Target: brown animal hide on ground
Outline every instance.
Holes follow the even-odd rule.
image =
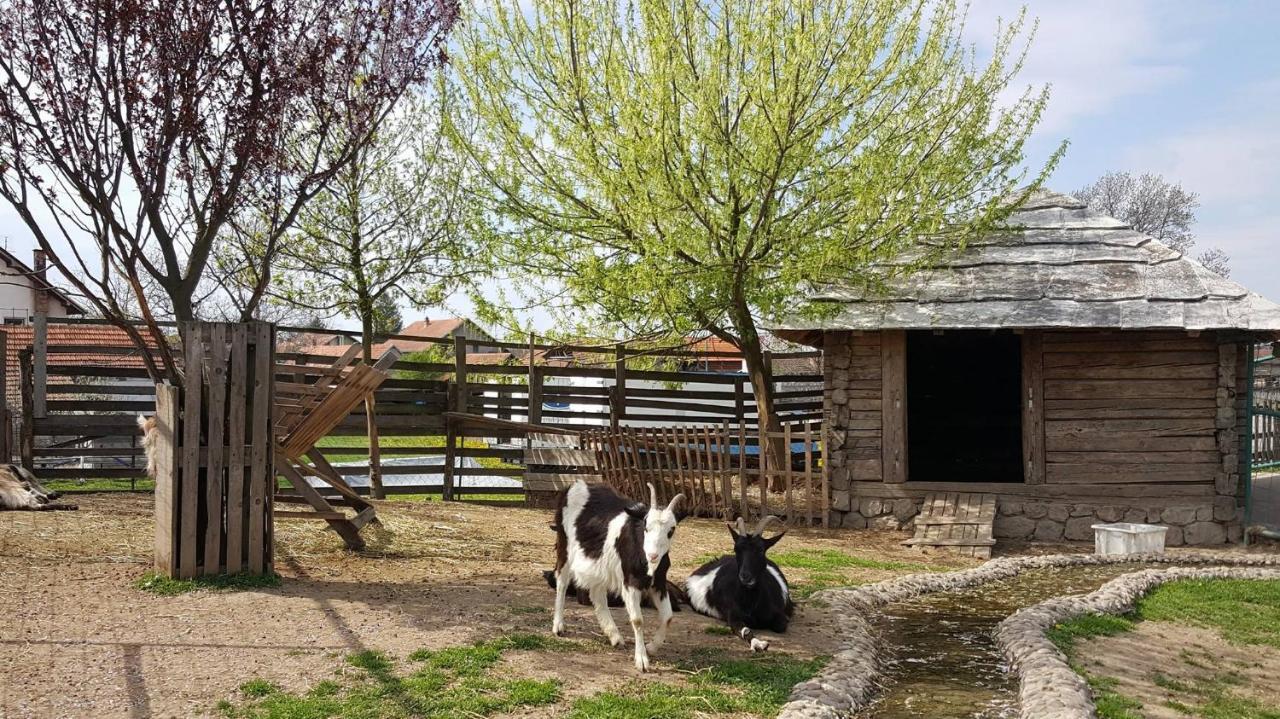
[[[61,495],[57,491],[50,492],[43,487],[30,472],[16,465],[2,464],[0,468],[0,510],[44,510],[77,509],[75,505],[51,503]]]

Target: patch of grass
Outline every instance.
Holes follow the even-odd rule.
[[[808,600],[813,594],[826,589],[855,585],[860,583],[849,579],[842,575],[826,572],[816,572],[810,574],[806,579],[791,582],[790,587],[792,598],[799,601]]]
[[[1230,688],[1244,684],[1244,677],[1234,672],[1226,672],[1204,679],[1180,680],[1158,673],[1152,677],[1155,684],[1173,695],[1164,704],[1182,714],[1207,719],[1280,719],[1280,709],[1233,693]]]
[[[1057,624],[1046,633],[1047,638],[1065,654],[1069,654],[1078,640],[1101,636],[1111,636],[1131,630],[1134,626],[1134,621],[1123,617],[1103,614],[1093,614],[1082,616]]]
[[[243,683],[239,688],[241,693],[247,697],[256,698],[264,697],[277,692],[280,689],[273,683],[261,678],[256,678]]]
[[[202,589],[221,591],[243,591],[280,586],[280,576],[274,574],[268,575],[227,575],[223,574],[199,577],[192,579],[177,579],[153,572],[148,572],[135,582],[135,588],[162,596],[174,596]]]
[[[154,491],[154,480],[140,478],[131,482],[127,479],[92,479],[78,480],[70,479],[41,481],[41,484],[48,490],[61,492],[67,494],[98,492],[149,492]]]
[[[345,656],[346,664],[358,671],[345,673],[345,682],[323,681],[302,695],[276,690],[254,696],[242,690],[251,699],[239,708],[229,703],[219,704],[219,710],[230,719],[399,719],[403,717],[438,717],[442,719],[471,719],[556,703],[561,698],[558,680],[508,679],[493,675],[493,670],[506,650],[560,650],[577,644],[533,634],[511,634],[483,642],[437,650],[418,650],[410,656],[419,665],[407,673],[398,670],[395,660],[381,651],[364,651]]]
[[[443,447],[446,441],[444,435],[406,435],[402,436],[379,436],[379,447],[386,449],[424,447]],[[367,448],[369,444],[367,435],[355,436],[331,436],[320,439],[316,446],[322,449],[329,447],[356,447]],[[326,458],[331,462],[353,462],[366,460],[368,456],[367,451],[362,453],[339,453],[335,454],[325,453]],[[486,468],[510,468],[518,466],[494,457],[481,457],[475,459],[479,465]],[[483,439],[464,439],[463,447],[478,449],[487,449],[488,445]]]
[[[1115,690],[1117,680],[1104,677],[1095,677],[1077,669],[1086,679],[1093,693],[1096,708],[1099,719],[1143,719],[1143,715],[1137,712],[1144,706],[1140,701],[1120,694]]]
[[[678,664],[680,668],[691,673],[689,685],[673,685],[655,682],[633,682],[616,691],[605,692],[576,700],[566,716],[575,719],[691,719],[708,715],[749,713],[767,717],[774,716],[785,702],[793,686],[813,676],[825,662],[824,658],[805,661],[782,654],[762,654],[746,657],[705,650]]]
[[[711,635],[729,636],[733,634],[732,629],[725,625],[715,624],[717,625],[710,625],[704,628],[704,633]]]
[[[1137,615],[1140,619],[1172,622],[1214,629],[1231,643],[1264,645],[1280,648],[1280,580],[1188,580],[1162,585],[1139,603]]]
[[[851,555],[837,550],[827,549],[798,549],[790,551],[770,554],[770,558],[780,567],[829,572],[835,570],[853,568],[896,571],[911,570],[915,571],[932,569],[929,565],[919,563],[872,559]]]

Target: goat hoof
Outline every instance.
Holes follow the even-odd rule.
[[[753,652],[760,652],[767,651],[770,645],[768,641],[760,639],[754,638],[751,641],[751,648]]]
[[[562,622],[553,624],[552,632],[554,636],[558,637],[562,637],[566,633],[565,626]]]
[[[648,672],[651,668],[650,662],[647,656],[637,655],[635,659],[635,665],[639,672]]]
[[[611,647],[617,647],[621,646],[624,642],[623,637],[619,634],[608,637]]]

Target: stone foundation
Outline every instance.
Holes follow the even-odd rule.
[[[1241,542],[1243,535],[1243,509],[1238,507],[1235,498],[1219,496],[1201,503],[1149,508],[1122,504],[1085,504],[999,498],[994,531],[995,538],[1051,542],[1066,541],[1092,541],[1094,537],[1093,525],[1099,523],[1132,522],[1167,526],[1166,546],[1208,546]],[[833,495],[831,526],[856,529],[909,530],[914,529],[914,517],[919,513],[920,501],[907,498],[887,499],[850,497],[848,492],[835,491]]]

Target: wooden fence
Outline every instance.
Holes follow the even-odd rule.
[[[437,456],[447,453],[445,412],[471,413],[515,422],[583,428],[731,423],[754,431],[757,413],[750,384],[743,373],[692,371],[677,366],[712,359],[732,360],[733,353],[672,350],[657,352],[632,348],[510,343],[397,335],[392,338],[445,346],[455,354],[450,362],[421,362],[405,357],[392,366],[393,376],[375,392],[376,425],[382,459]],[[30,348],[22,354],[19,452],[22,463],[47,479],[108,479],[131,482],[146,474],[136,428],[136,415],[155,413],[156,394],[133,348],[49,344],[39,348],[44,363]],[[522,478],[523,432],[467,426],[455,440],[456,456],[488,465],[454,467],[454,498],[476,495],[524,494],[522,486],[467,488],[465,478],[472,476]],[[809,424],[817,432],[822,415],[822,376],[780,369],[775,376],[775,410],[787,424]],[[277,349],[277,382],[307,382],[333,362],[334,356],[313,351],[295,337]],[[367,456],[365,408],[357,408],[335,428],[322,450],[328,457]],[[427,478],[410,485],[389,483],[387,493],[444,492],[445,464],[391,462],[380,465],[383,477],[411,475]],[[350,477],[368,476],[367,462],[337,463],[337,471]],[[507,364],[488,363],[467,348],[488,348],[508,355]],[[817,352],[773,356],[775,367],[785,368],[790,360],[816,357]],[[656,363],[676,368],[653,369]]]
[[[183,353],[185,389],[166,384],[156,385],[156,488],[155,569],[171,576],[187,578],[203,575],[272,572],[274,465],[272,447],[272,375],[273,331],[270,323],[255,322],[243,324],[192,323],[183,329],[187,340]]]
[[[647,502],[649,494],[646,484],[652,483],[661,503],[680,493],[685,497],[684,509],[697,516],[731,519],[739,516],[753,520],[771,514],[794,526],[827,526],[829,514],[828,478],[822,456],[823,441],[821,429],[811,422],[786,426],[782,432],[762,432],[757,429],[725,422],[716,426],[683,426],[586,431],[581,445],[596,452],[597,466],[603,480],[625,495]],[[760,446],[764,437],[780,441],[785,450],[782,462]]]

